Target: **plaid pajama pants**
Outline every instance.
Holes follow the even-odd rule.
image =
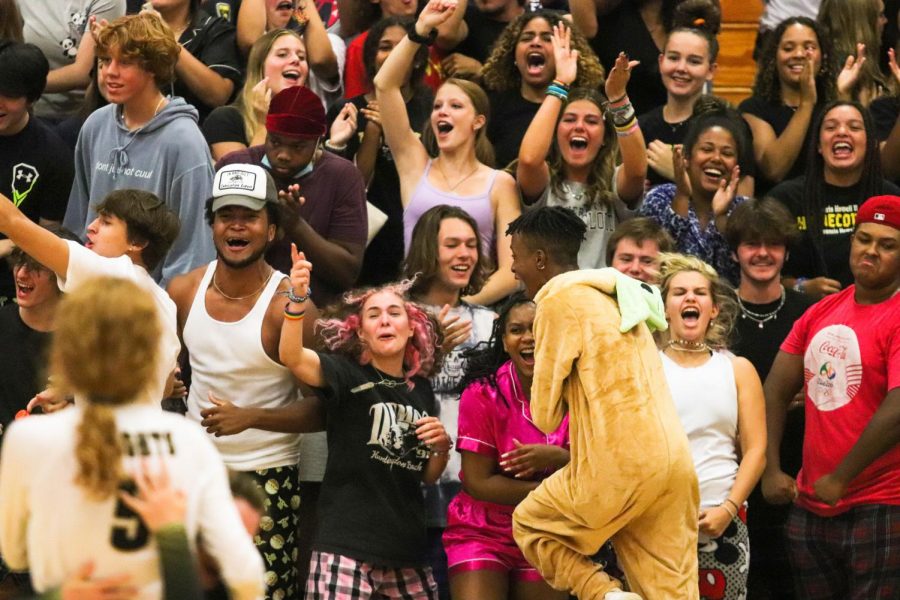
[[[793,506],[786,528],[789,554],[794,572],[797,595],[805,600],[884,600],[900,598],[900,506],[884,505],[861,505],[833,517],[822,517],[798,507]]]
[[[306,588],[305,600],[360,600],[379,599],[416,600],[438,600],[437,588],[429,567],[417,568],[392,568],[378,567],[337,554],[313,551],[310,563],[310,570]]]

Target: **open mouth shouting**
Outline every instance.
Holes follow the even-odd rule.
[[[519,353],[523,363],[532,367],[535,363],[534,356],[534,347],[532,347],[521,349]]]
[[[225,243],[227,248],[235,252],[239,252],[243,250],[250,245],[248,240],[241,238],[234,237],[226,238]]]
[[[441,136],[449,134],[454,128],[454,127],[450,122],[441,120],[436,123],[436,127],[438,135]]]
[[[526,67],[529,75],[535,77],[539,77],[543,74],[546,64],[546,57],[542,52],[533,51],[526,54]]]
[[[853,145],[845,141],[837,141],[831,146],[832,155],[837,159],[844,159],[852,157],[854,149]]]
[[[275,7],[275,11],[280,12],[292,12],[294,9],[293,1],[289,0],[281,0]]]
[[[577,151],[583,151],[587,149],[588,145],[588,140],[585,136],[577,135],[571,137],[569,141],[569,145],[572,150]]]
[[[282,72],[282,76],[286,81],[290,82],[295,85],[299,85],[301,82],[302,74],[300,70],[295,68],[291,68],[286,70]]]
[[[35,286],[22,280],[17,278],[15,281],[17,299],[20,301],[27,299],[34,290]]]
[[[682,320],[685,325],[691,326],[695,325],[699,322],[700,314],[700,310],[696,307],[686,307],[680,314]]]

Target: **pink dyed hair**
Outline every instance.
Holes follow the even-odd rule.
[[[408,299],[407,294],[413,284],[413,280],[407,279],[400,282],[363,290],[351,291],[344,294],[343,303],[334,310],[327,311],[333,316],[317,320],[316,325],[328,349],[334,352],[350,356],[363,365],[371,363],[371,354],[359,337],[358,332],[362,321],[360,315],[365,304],[373,295],[386,291],[394,294],[402,299],[413,334],[406,346],[404,357],[405,378],[412,387],[411,378],[416,375],[431,376],[440,369],[440,364],[443,357],[441,350],[442,337],[438,322],[418,305]]]

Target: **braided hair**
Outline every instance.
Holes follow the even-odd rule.
[[[523,213],[509,224],[505,235],[519,234],[527,239],[526,244],[534,249],[534,244],[540,245],[542,249],[554,258],[555,262],[562,264],[577,264],[577,258],[582,242],[585,238],[587,227],[581,218],[568,208],[555,206],[551,207],[543,207]]]
[[[472,383],[482,383],[497,391],[502,400],[508,406],[509,402],[497,382],[497,371],[510,357],[504,348],[503,339],[510,313],[516,307],[534,303],[522,292],[516,292],[500,307],[498,317],[495,319],[489,340],[480,342],[473,347],[464,351],[462,355],[467,360],[464,374],[456,391],[461,394]]]

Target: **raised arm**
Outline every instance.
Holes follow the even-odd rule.
[[[471,303],[489,305],[497,303],[515,291],[517,284],[512,269],[512,253],[508,238],[505,234],[509,224],[521,214],[518,192],[515,183],[510,175],[504,172],[499,172],[491,193],[495,209],[495,241],[497,260],[497,269],[489,278],[480,292],[465,299]]]
[[[67,243],[53,233],[30,220],[4,195],[0,193],[0,232],[7,236],[12,242],[39,263],[52,271],[58,276],[65,278],[68,269],[69,257],[69,248]]]
[[[516,173],[516,179],[525,203],[529,204],[537,200],[550,183],[550,173],[546,160],[555,136],[559,115],[565,101],[561,94],[554,92],[555,87],[549,89],[523,138],[519,151]],[[554,26],[551,39],[556,67],[556,76],[555,81],[569,87],[576,79],[579,52],[571,48],[570,43],[571,32],[568,26],[561,22]]]
[[[880,149],[881,155],[881,163],[885,178],[892,179],[900,176],[900,117],[898,117],[887,139],[881,143]],[[894,49],[888,49],[890,71],[899,85],[900,83],[900,68],[897,63]]]
[[[239,50],[244,56],[248,55],[251,48],[257,39],[265,33],[267,22],[267,14],[265,0],[243,0],[237,15],[236,24],[236,42]]]
[[[608,76],[605,85],[605,92],[610,102],[610,109],[613,113],[622,163],[616,174],[616,183],[617,195],[628,207],[633,208],[643,194],[648,165],[647,153],[644,139],[626,90],[632,69],[639,64],[639,61],[629,61],[625,52],[620,52],[613,67]]]
[[[797,496],[796,480],[782,471],[780,460],[780,449],[788,407],[795,394],[803,388],[803,356],[779,351],[764,385],[767,442],[765,467],[762,479],[762,491],[767,500],[774,504],[788,504]]]
[[[391,151],[401,177],[401,185],[405,174],[418,180],[428,160],[428,155],[418,136],[412,130],[401,90],[420,44],[411,41],[407,36],[395,47],[379,70],[373,82],[381,114],[390,116],[382,122],[384,138]],[[415,26],[415,33],[425,38],[440,25],[451,17],[456,7],[456,0],[431,0],[420,14]]]
[[[806,134],[812,120],[814,110],[817,100],[817,93],[812,52],[808,50],[800,80],[800,103],[782,134],[777,137],[771,125],[759,117],[749,114],[743,115],[752,130],[755,159],[764,177],[770,181],[780,182],[787,174],[803,150]]]
[[[451,50],[464,40],[468,33],[468,28],[464,21],[468,0],[456,0],[456,7],[451,16],[437,27],[437,36],[435,43],[439,49],[447,51]]]
[[[594,0],[569,0],[569,8],[573,23],[576,23],[578,28],[589,41],[596,36],[598,28],[597,7]]]
[[[307,58],[310,69],[317,77],[332,84],[336,83],[340,76],[337,57],[329,39],[327,31],[315,4],[314,0],[298,0],[296,9],[296,13],[307,23],[303,35],[307,51]]]
[[[304,347],[303,342],[303,319],[310,290],[309,286],[312,264],[306,260],[303,253],[298,252],[296,245],[291,244],[292,264],[290,277],[293,296],[286,307],[284,321],[282,325],[279,352],[280,361],[289,368],[298,380],[311,387],[322,387],[324,380],[320,361],[317,353]]]

